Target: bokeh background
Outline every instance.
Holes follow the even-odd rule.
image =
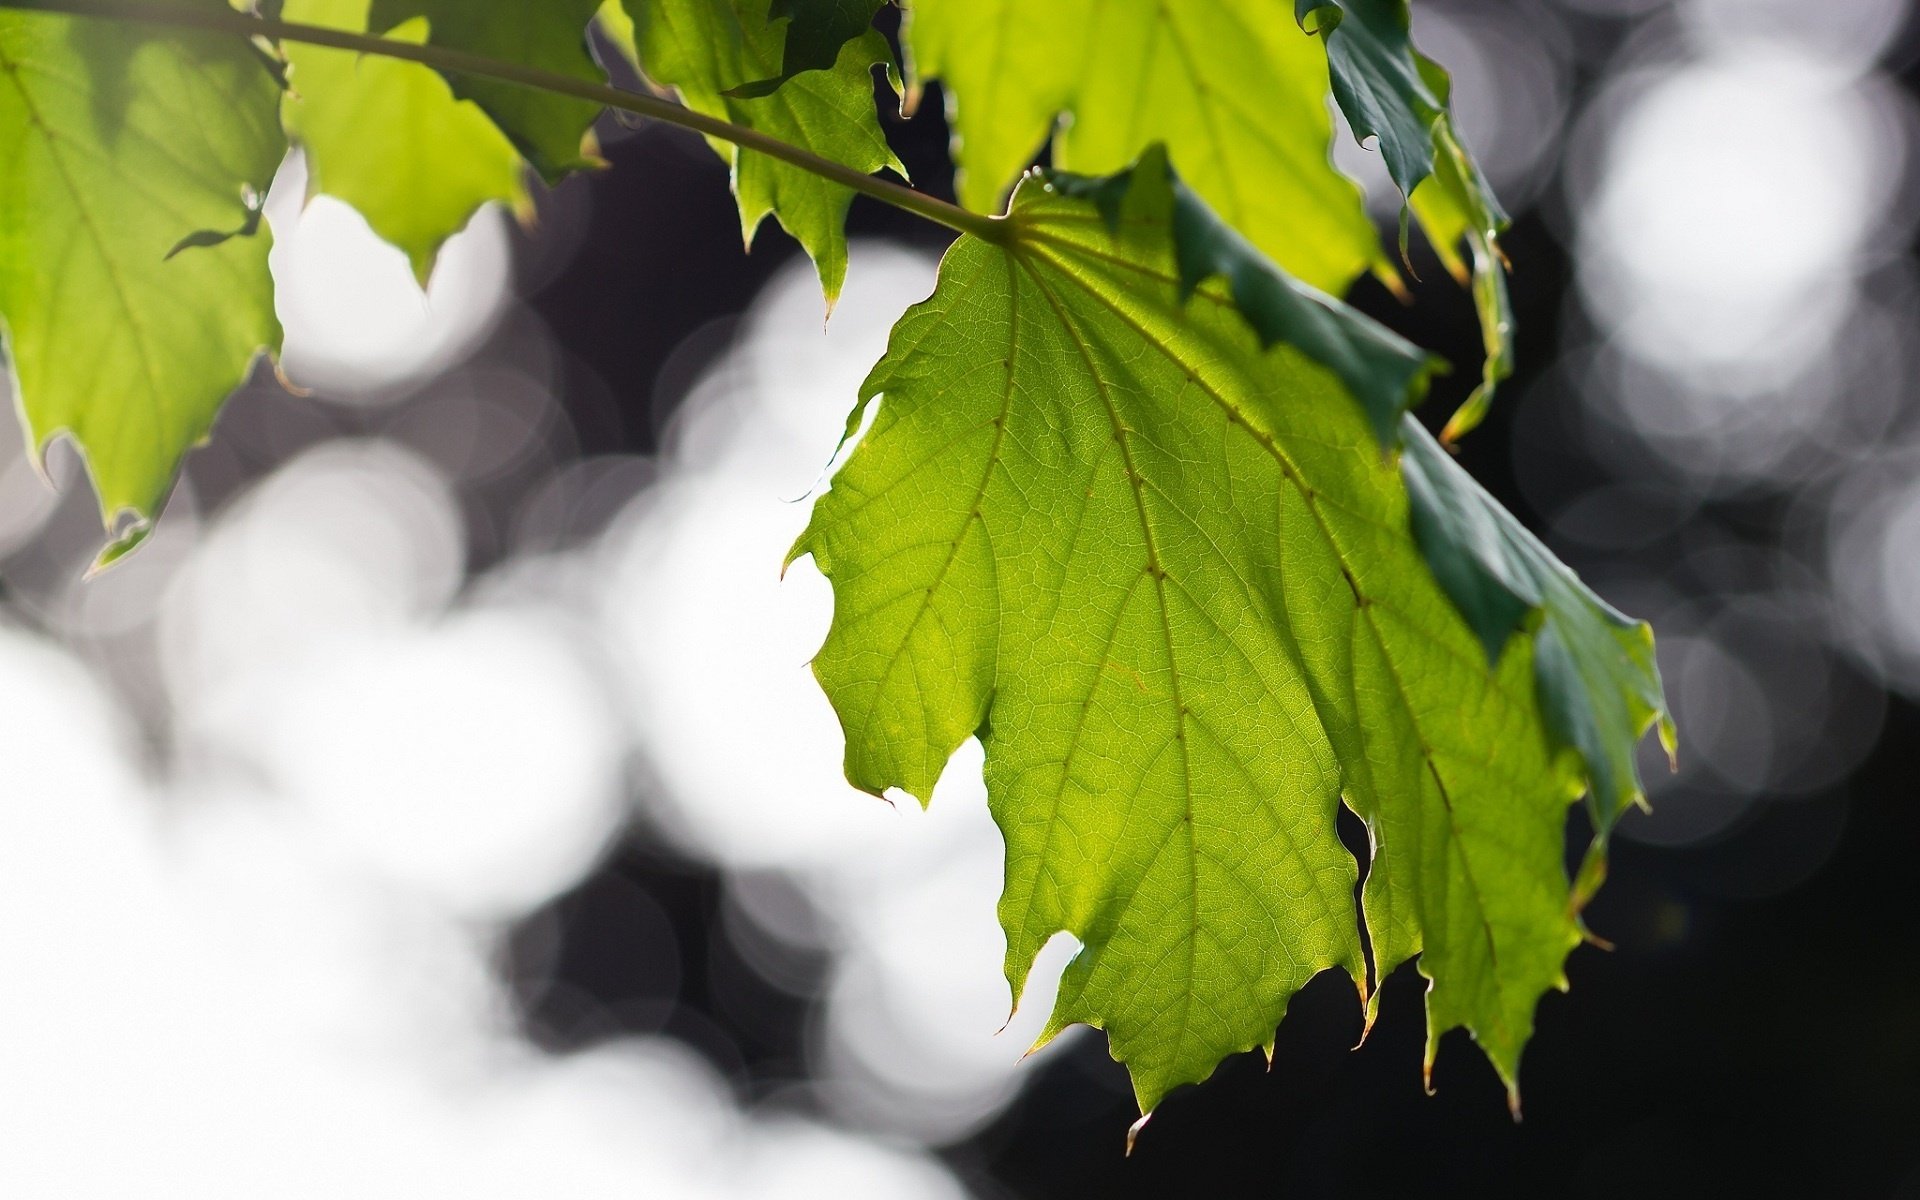
[[[1420,980],[1403,969],[1364,1048],[1349,984],[1322,978],[1294,1001],[1271,1070],[1254,1055],[1168,1100],[1129,1160],[1120,1153],[1133,1110],[1123,1073],[1084,1030],[1025,1060],[1066,950],[1055,945],[1009,1029],[994,908],[1001,858],[970,745],[925,813],[858,795],[840,781],[838,726],[805,668],[830,616],[830,594],[808,563],[779,576],[861,377],[900,311],[929,292],[942,236],[889,210],[858,203],[850,287],[828,325],[806,261],[771,227],[744,254],[717,159],[680,130],[604,125],[609,170],[547,194],[532,232],[489,212],[451,246],[426,295],[349,209],[304,194],[294,160],[269,201],[294,395],[262,371],[195,455],[150,545],[102,578],[82,579],[100,539],[92,499],[66,446],[37,475],[9,422],[0,440],[0,1194],[23,1197],[526,1197],[1637,1196],[1920,1196],[1920,805],[1920,312],[1914,20],[1902,0],[1420,0],[1417,39],[1455,72],[1460,122],[1510,209],[1522,371],[1465,451],[1467,463],[1609,599],[1654,623],[1684,745],[1677,774],[1650,752],[1654,812],[1628,819],[1591,925],[1618,948],[1575,953],[1570,994],[1547,996],[1524,1068],[1525,1122],[1510,1121],[1496,1078],[1461,1034],[1443,1044],[1433,1098],[1419,1088]],[[1437,422],[1468,389],[1478,339],[1467,299],[1420,250],[1414,307],[1363,287],[1358,303],[1460,365],[1426,409]],[[939,103],[888,128],[922,188],[948,187]],[[1394,216],[1377,155],[1350,147],[1340,156]]]

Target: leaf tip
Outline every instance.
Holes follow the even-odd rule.
[[[1606,880],[1608,870],[1604,842],[1597,837],[1589,847],[1575,876],[1570,895],[1570,909],[1576,915],[1584,909]]]
[[[1395,300],[1404,306],[1412,306],[1415,302],[1415,298],[1398,270],[1394,269],[1390,263],[1383,262],[1375,269],[1374,276],[1388,291]]]
[[[1124,1156],[1130,1158],[1135,1148],[1139,1135],[1144,1131],[1152,1116],[1152,1112],[1145,1112],[1129,1126],[1126,1135]]]
[[[1450,450],[1455,448],[1460,439],[1480,425],[1490,408],[1494,388],[1483,382],[1454,413],[1449,419],[1439,436],[1440,443]]]
[[[102,574],[141,546],[154,530],[151,516],[138,516],[116,535],[103,547],[83,575],[83,579],[90,581]]]
[[[1369,991],[1363,979],[1359,989],[1363,1012],[1363,1026],[1359,1037],[1351,1049],[1357,1051],[1365,1045],[1377,1020],[1379,1009],[1379,993],[1377,989]]]
[[[277,355],[271,358],[273,376],[280,387],[290,395],[299,398],[310,398],[315,394],[313,389],[298,383],[287,373],[281,360]]]
[[[809,539],[813,531],[810,525],[796,540],[781,563],[778,578],[783,581],[789,569],[800,559],[812,553]]]

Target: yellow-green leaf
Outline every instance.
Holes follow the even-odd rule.
[[[372,0],[371,27],[380,33],[420,17],[428,19],[430,42],[506,63],[533,67],[588,82],[601,83],[606,79],[590,48],[586,33],[601,0],[540,0],[536,3],[476,3],[472,0]],[[456,71],[447,75],[455,93],[480,105],[549,183],[570,172],[599,165],[589,134],[601,107],[593,102]]]
[[[0,322],[33,446],[70,433],[86,456],[108,529],[120,537],[102,556],[110,559],[135,544],[165,497],[184,453],[206,436],[219,406],[247,374],[256,353],[279,343],[267,265],[268,233],[259,227],[258,205],[286,148],[278,122],[279,86],[264,57],[238,39],[41,13],[0,10]]]
[[[1410,420],[1383,453],[1375,415],[1404,403],[1406,348],[1323,296],[1315,323],[1281,322],[1258,308],[1292,281],[1249,287],[1247,258],[1185,243],[1224,237],[1221,225],[1184,218],[1182,187],[1152,155],[1121,184],[1024,182],[1000,242],[964,236],[947,256],[934,297],[907,314],[861,396],[878,410],[797,544],[833,582],[837,613],[815,668],[846,729],[848,779],[870,792],[898,787],[925,801],[952,751],[971,734],[984,742],[990,803],[1007,842],[1007,975],[1016,997],[1041,946],[1064,930],[1083,944],[1065,975],[1049,1033],[1077,1021],[1104,1027],[1147,1112],[1175,1085],[1205,1078],[1224,1055],[1268,1045],[1292,994],[1322,968],[1345,970],[1362,989],[1416,953],[1427,976],[1430,1042],[1457,1025],[1471,1030],[1511,1088],[1541,992],[1564,984],[1562,962],[1582,935],[1562,858],[1567,814],[1590,772],[1550,710],[1572,695],[1612,712],[1658,696],[1658,682],[1613,643],[1585,642],[1603,672],[1561,671],[1550,631],[1593,627],[1592,596],[1542,550],[1525,579],[1486,570],[1477,534],[1512,521],[1458,472],[1425,469],[1441,511],[1473,516],[1419,538],[1398,457],[1433,468],[1434,443]],[[1436,571],[1464,557],[1510,621],[1496,659]],[[1372,830],[1363,912],[1375,957],[1366,970],[1352,891],[1360,870],[1335,835],[1335,813],[1344,799]],[[1601,723],[1606,762],[1631,751],[1640,729]],[[1300,336],[1321,319],[1344,328],[1336,339]],[[1225,275],[1197,281],[1194,263],[1225,264]]]
[[[306,149],[311,193],[327,193],[356,207],[377,234],[406,253],[423,285],[441,244],[465,226],[479,206],[498,201],[524,212],[529,204],[520,154],[481,108],[455,97],[443,77],[422,65],[289,41],[284,46],[292,86],[282,106],[286,130]],[[290,21],[361,32],[366,30],[370,0],[286,0],[283,17]],[[426,23],[413,19],[386,35],[415,42],[424,40]]]
[[[937,76],[947,89],[962,202],[981,211],[995,210],[1015,179],[1059,127],[1052,162],[1063,169],[1093,174],[1117,172],[1153,143],[1166,143],[1175,168],[1212,208],[1288,272],[1310,285],[1337,293],[1369,268],[1392,276],[1356,186],[1331,166],[1327,55],[1279,3],[1249,5],[1235,0],[1182,0],[1177,4],[1105,4],[1095,0],[912,0],[905,33],[912,87]]]

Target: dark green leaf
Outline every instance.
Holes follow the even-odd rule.
[[[472,0],[373,0],[370,27],[383,32],[419,16],[429,20],[428,41],[508,63],[534,67],[593,83],[606,79],[587,42],[587,31],[601,0],[539,0],[535,3],[478,4]],[[473,100],[486,111],[546,180],[553,183],[568,172],[597,165],[598,159],[585,142],[601,106],[588,101],[538,91],[505,82],[452,73],[447,76],[456,95]]]
[[[1471,285],[1483,333],[1484,361],[1481,383],[1448,424],[1447,440],[1464,435],[1483,418],[1497,385],[1513,370],[1512,317],[1498,235],[1509,222],[1480,171],[1455,134],[1450,113],[1451,84],[1446,72],[1412,47],[1407,0],[1295,0],[1300,26],[1319,33],[1325,41],[1333,93],[1357,138],[1376,137],[1391,176],[1407,201],[1402,220],[1402,252],[1405,248],[1407,212],[1417,217],[1442,261],[1465,286],[1470,276],[1457,248],[1465,241],[1472,256]]]
[[[1656,724],[1669,748],[1674,740],[1647,624],[1629,620],[1599,599],[1489,495],[1415,422],[1407,420],[1403,469],[1412,505],[1413,530],[1437,578],[1476,631],[1489,658],[1494,660],[1530,611],[1542,612],[1536,652],[1538,687],[1549,724],[1559,741],[1580,751],[1592,783],[1589,808],[1603,837],[1626,808],[1645,798],[1635,761],[1635,745]]]
[[[740,81],[764,78],[779,71],[783,53],[783,32],[768,20],[768,0],[626,0],[641,68],[653,81],[674,87],[688,107],[771,135],[867,173],[889,168],[905,173],[881,132],[873,99],[872,66],[890,59],[884,39],[873,29],[842,46],[835,67],[798,74],[770,94],[752,99],[727,92]],[[846,270],[844,223],[852,192],[790,164],[716,141],[713,148],[734,165],[734,184],[744,233],[749,243],[762,220],[772,214],[814,258],[829,303],[838,295]]]
[[[767,95],[789,79],[805,71],[832,69],[845,45],[867,33],[879,4],[872,0],[773,0],[768,15],[769,21],[787,20],[780,74],[727,89],[727,95],[753,99]]]

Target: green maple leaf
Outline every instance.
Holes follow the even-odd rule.
[[[1006,974],[1017,999],[1039,948],[1064,929],[1083,944],[1064,976],[1047,1037],[1075,1021],[1105,1027],[1147,1113],[1176,1085],[1205,1078],[1225,1055],[1270,1044],[1291,995],[1319,970],[1338,967],[1369,991],[1352,892],[1360,871],[1334,832],[1342,798],[1370,825],[1374,849],[1363,897],[1376,979],[1416,952],[1429,979],[1429,1043],[1454,1026],[1469,1028],[1512,1088],[1539,994],[1564,983],[1561,964],[1582,933],[1562,860],[1567,808],[1593,769],[1568,730],[1594,732],[1601,763],[1626,763],[1628,781],[1598,779],[1602,790],[1631,789],[1632,744],[1658,714],[1658,678],[1622,645],[1651,647],[1644,629],[1615,618],[1478,490],[1411,420],[1382,429],[1417,387],[1424,357],[1323,296],[1308,311],[1274,299],[1301,293],[1234,241],[1151,155],[1122,183],[1032,179],[1016,192],[1001,241],[963,237],[948,254],[934,295],[903,318],[848,427],[879,407],[797,544],[833,583],[837,613],[814,668],[844,724],[849,780],[871,793],[899,787],[925,801],[954,748],[978,734],[993,813],[1007,841]]]
[[[1325,35],[1332,93],[1357,138],[1377,138],[1390,175],[1404,196],[1410,196],[1432,171],[1435,157],[1432,128],[1446,112],[1444,101],[1432,87],[1410,42],[1408,0],[1296,0],[1296,16],[1301,28]]]
[[[541,0],[537,3],[478,4],[472,0],[372,0],[371,28],[384,32],[420,16],[429,20],[428,41],[507,63],[525,65],[596,84],[606,79],[589,46],[586,33],[601,0]],[[447,74],[455,95],[475,101],[484,110],[550,184],[572,171],[600,165],[590,145],[590,128],[602,108],[596,103],[460,73]]]
[[[1641,735],[1654,726],[1671,755],[1676,735],[1663,697],[1650,628],[1617,612],[1594,595],[1532,535],[1483,491],[1437,443],[1409,423],[1403,472],[1411,500],[1412,529],[1439,582],[1479,638],[1490,660],[1497,660],[1508,640],[1538,612],[1536,678],[1546,720],[1560,742],[1577,750],[1587,770],[1589,808],[1603,848],[1605,838],[1625,809],[1645,799],[1633,752]]]
[[[482,109],[455,97],[444,77],[422,65],[288,41],[284,46],[292,87],[283,104],[286,130],[307,150],[310,193],[325,192],[354,206],[377,234],[406,253],[423,286],[439,249],[486,202],[503,202],[524,214],[529,204],[520,154]],[[360,32],[366,29],[370,0],[285,0],[284,20]],[[425,24],[415,19],[387,35],[413,41],[424,40]]]
[[[688,108],[757,130],[862,171],[905,170],[885,142],[873,101],[872,66],[891,61],[884,39],[873,29],[840,45],[832,69],[799,72],[765,95],[730,94],[740,85],[779,76],[785,57],[785,35],[780,23],[769,21],[769,0],[627,0],[639,62],[651,80],[675,88]],[[830,304],[838,295],[846,271],[845,218],[852,192],[790,164],[716,141],[713,148],[733,165],[735,190],[744,233],[749,243],[761,222],[771,214],[813,257]]]
[[[728,88],[729,95],[751,98],[768,95],[788,79],[807,70],[830,70],[837,62],[844,45],[867,34],[878,6],[874,0],[772,0],[767,14],[769,21],[787,21],[779,75]]]
[[[1090,0],[1034,5],[1018,0],[915,0],[905,34],[914,79],[940,77],[950,90],[961,199],[972,208],[991,209],[1065,116],[1069,120],[1054,136],[1055,165],[1091,173],[1117,171],[1154,142],[1165,142],[1182,175],[1210,206],[1285,270],[1312,286],[1339,292],[1367,268],[1394,284],[1355,186],[1331,167],[1325,101],[1330,88],[1358,137],[1377,137],[1391,174],[1452,274],[1472,286],[1487,346],[1482,381],[1449,428],[1449,437],[1464,434],[1484,414],[1496,385],[1512,371],[1512,322],[1497,238],[1507,219],[1450,127],[1448,77],[1411,46],[1406,0],[1296,0],[1296,19],[1225,0],[1199,0],[1160,6],[1103,5]],[[1458,248],[1465,240],[1473,261],[1471,280]]]
[[[1376,138],[1392,179],[1408,202],[1402,213],[1401,240],[1404,254],[1407,213],[1417,217],[1443,263],[1456,278],[1468,283],[1470,273],[1457,248],[1465,241],[1472,255],[1471,285],[1482,329],[1485,353],[1481,384],[1449,422],[1445,435],[1449,439],[1465,435],[1483,418],[1497,385],[1513,370],[1512,315],[1498,236],[1509,222],[1475,162],[1459,142],[1450,114],[1451,84],[1447,73],[1412,47],[1408,0],[1295,0],[1298,23],[1324,36],[1332,93],[1357,138]]]
[[[1497,239],[1509,222],[1479,169],[1452,133],[1450,121],[1443,120],[1435,126],[1435,172],[1412,194],[1409,204],[1449,272],[1472,288],[1483,337],[1483,363],[1481,383],[1448,421],[1443,437],[1450,441],[1470,431],[1483,419],[1498,384],[1510,376],[1514,368],[1514,323],[1503,255]],[[1471,269],[1457,250],[1463,242],[1470,249]],[[1446,84],[1445,76],[1434,66],[1436,86]]]
[[[1054,164],[1073,171],[1104,174],[1124,168],[1151,143],[1164,142],[1182,176],[1222,217],[1296,278],[1324,290],[1339,291],[1369,268],[1391,277],[1357,187],[1332,167],[1327,65],[1323,48],[1281,13],[1263,13],[1233,0],[1183,0],[1178,5],[1102,4],[1094,0],[914,0],[904,33],[913,85],[937,76],[948,88],[961,202],[980,211],[992,210],[1066,115],[1071,121],[1055,136]]]
[[[206,436],[220,403],[244,379],[256,354],[280,340],[267,265],[268,235],[258,227],[258,205],[286,148],[278,121],[280,87],[264,59],[243,41],[48,14],[0,10],[0,320],[33,446],[70,433],[86,456],[108,529],[121,535],[102,555],[103,563],[136,545],[169,489],[181,456]]]

